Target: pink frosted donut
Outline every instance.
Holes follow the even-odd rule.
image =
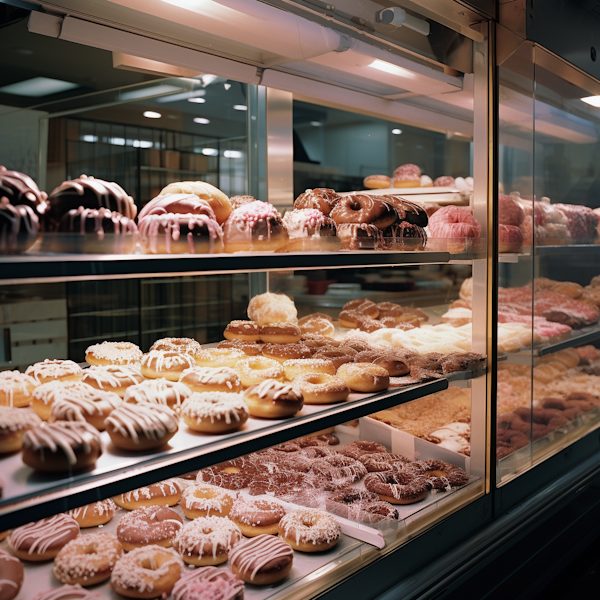
[[[431,238],[457,238],[480,237],[481,233],[481,227],[479,223],[473,215],[471,209],[453,206],[446,206],[435,212],[429,219],[428,225]]]
[[[273,205],[267,202],[255,201],[241,206],[232,212],[223,226],[225,246],[225,252],[256,251],[275,251],[286,245],[288,241],[288,235],[278,212]]]
[[[499,252],[518,252],[521,248],[523,244],[523,235],[522,231],[519,227],[510,225],[499,224],[499,247],[498,245]]]
[[[499,195],[498,210],[498,222],[504,225],[515,226],[520,226],[523,222],[525,214],[521,204],[513,197],[502,194]]]
[[[442,176],[437,178],[436,178],[433,183],[434,188],[435,187],[450,187],[455,185],[455,180],[453,177],[449,176]]]
[[[400,165],[394,172],[393,177],[393,186],[397,188],[410,187],[420,187],[421,181],[421,170],[417,165],[411,164]]]

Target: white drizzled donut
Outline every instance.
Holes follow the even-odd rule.
[[[178,431],[178,417],[166,406],[148,403],[132,404],[124,403],[118,408],[114,410],[106,420],[106,425],[109,433],[116,431],[122,436],[130,439],[136,444],[140,443],[140,438],[144,437],[151,440],[156,440],[170,433]]]
[[[125,365],[123,364],[140,363],[143,354],[137,345],[130,342],[112,342],[104,341],[103,343],[90,346],[86,349],[86,360],[90,365],[112,364]]]
[[[18,555],[24,554],[28,560],[47,560],[47,558],[39,558],[48,553],[57,552],[71,540],[78,536],[80,529],[78,523],[71,517],[62,513],[17,528],[9,535],[8,542],[11,549]]]
[[[261,570],[266,575],[271,574],[277,581],[287,575],[285,568],[289,569],[293,560],[294,551],[286,542],[279,538],[271,535],[262,535],[243,541],[235,546],[228,556],[233,572],[238,574],[243,580],[253,583]]]
[[[31,394],[37,383],[32,378],[18,371],[4,371],[0,373],[0,405],[7,406],[15,406],[17,407],[26,406],[31,403]]]
[[[206,598],[214,598],[216,600],[239,600],[243,597],[244,583],[227,571],[220,570],[212,566],[198,568],[183,575],[175,585],[172,592],[173,600],[188,600],[195,593],[196,597],[203,598],[203,591],[207,592]],[[210,592],[215,591],[213,596]]]
[[[70,360],[53,360],[47,359],[42,362],[35,363],[26,369],[25,374],[33,378],[37,385],[48,381],[65,379],[72,380],[80,379],[83,371],[79,365]]]
[[[146,402],[152,404],[158,404],[170,407],[174,412],[179,412],[183,401],[191,395],[191,390],[184,383],[170,381],[163,378],[146,380],[127,389],[124,399],[125,402],[137,404]]]

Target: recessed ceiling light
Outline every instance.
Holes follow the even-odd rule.
[[[41,97],[67,91],[79,87],[78,84],[60,80],[43,77],[36,77],[31,79],[26,80],[16,83],[0,87],[0,92],[15,95],[31,97]]]
[[[154,111],[145,111],[143,114],[144,117],[149,118],[156,119],[161,118],[162,114]]]
[[[309,123],[313,126],[317,127],[321,127],[322,125],[323,124],[319,121],[312,121]]]
[[[213,156],[217,156],[219,153],[218,149],[214,148],[203,148],[201,152],[202,152],[203,155]]]
[[[233,105],[233,109],[235,110],[242,111],[247,111],[247,106],[245,105]]]
[[[197,97],[191,97],[193,98],[188,98],[188,102],[195,103],[204,103],[207,101],[203,98]]]
[[[402,132],[402,131],[403,130],[395,128],[397,129],[392,129],[392,134],[398,135],[403,133]]]
[[[415,74],[408,70],[397,66],[391,63],[384,61],[379,60],[375,60],[367,66],[392,74],[407,78],[415,78]]]
[[[193,119],[194,122],[200,124],[209,124],[210,122],[210,120],[205,118],[197,117]]]
[[[598,96],[593,96],[582,98],[580,99],[584,102],[592,106],[596,107],[600,107],[600,96],[596,95]]]
[[[222,155],[226,158],[241,158],[243,155],[241,151],[233,150],[225,150]]]

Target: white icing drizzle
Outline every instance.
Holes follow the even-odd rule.
[[[203,483],[197,483],[186,488],[183,493],[180,502],[182,506],[189,510],[202,511],[209,511],[212,513],[223,513],[223,503],[229,503],[232,499],[232,495],[221,488]],[[197,492],[205,495],[196,495]]]
[[[290,239],[308,237],[309,230],[315,231],[312,237],[319,237],[321,227],[325,224],[326,220],[325,215],[320,210],[312,208],[306,209],[297,209],[286,212],[283,218],[283,222],[288,232]]]
[[[301,396],[298,395],[293,389],[292,384],[285,384],[272,379],[267,379],[251,390],[252,394],[256,394],[261,399],[269,398],[274,401],[284,396],[286,396],[288,400],[299,400]]]
[[[103,413],[111,411],[121,405],[122,401],[118,395],[111,392],[104,392],[100,390],[96,390],[85,384],[80,385],[91,391],[82,392],[86,395],[74,395],[74,390],[70,390],[67,394],[57,397],[52,404],[50,421],[86,421],[86,415],[89,417],[100,417]]]
[[[103,343],[90,346],[86,349],[86,355],[91,355],[100,360],[105,360],[115,364],[123,364],[136,363],[140,362],[143,354],[138,346],[130,342],[112,342],[104,341]]]
[[[229,552],[233,546],[242,539],[242,535],[237,525],[225,518],[217,517],[200,517],[184,526],[178,533],[173,542],[174,546],[180,554],[189,556],[198,555],[202,557],[206,552],[205,550],[209,545],[212,549],[212,555],[215,559],[217,554]]]
[[[196,365],[194,358],[188,354],[171,351],[157,350],[152,350],[148,353],[143,355],[141,363],[144,367],[152,369],[158,372],[173,370],[177,371],[183,369],[190,368]]]
[[[105,421],[106,426],[110,425],[124,437],[130,437],[134,443],[139,443],[140,434],[149,439],[159,439],[167,434],[178,430],[178,419],[172,410],[165,406],[157,404],[143,403],[135,404],[123,403],[120,407],[114,410]]]
[[[42,362],[35,363],[26,369],[25,374],[31,376],[37,384],[42,383],[42,380],[47,378],[58,379],[64,377],[81,375],[82,371],[81,367],[71,360],[53,360],[47,359]]]
[[[188,600],[188,595],[193,591],[197,591],[205,585],[218,583],[219,596],[215,596],[214,600],[232,600],[239,594],[243,592],[244,587],[244,583],[227,571],[220,570],[213,566],[198,568],[183,575],[181,579],[175,584],[172,593],[174,600]]]
[[[279,538],[274,536],[265,534],[257,536],[253,538],[245,540],[235,546],[229,555],[229,560],[231,565],[235,565],[241,573],[249,574],[252,581],[256,576],[260,569],[266,566],[270,561],[288,557],[293,557],[293,549],[285,542]]]
[[[204,393],[193,393],[183,404],[181,410],[182,414],[192,418],[201,419],[210,419],[212,424],[216,420],[224,419],[228,425],[234,420],[239,421],[244,417],[248,417],[248,409],[246,404],[240,394],[223,392],[206,392]]]
[[[307,509],[303,509],[287,515],[280,522],[280,529],[285,536],[295,540],[296,544],[309,543],[315,545],[323,542],[323,539],[328,543],[340,538],[341,532],[341,528],[339,522],[332,516],[325,512]]]
[[[133,385],[139,383],[144,379],[139,370],[131,365],[127,366],[121,365],[109,365],[105,366],[93,366],[85,370],[82,379],[83,383],[93,382],[93,386],[103,390],[106,387],[118,388],[124,386]]]
[[[67,514],[75,519],[85,519],[88,510],[94,510],[101,516],[110,514],[116,512],[117,506],[111,498],[96,502],[70,510]]]
[[[0,372],[0,390],[5,396],[8,402],[9,406],[13,406],[15,392],[20,393],[27,397],[30,396],[32,389],[35,387],[36,383],[32,378],[27,375],[15,370],[16,371],[6,371]]]
[[[235,385],[239,388],[240,382],[239,375],[231,367],[200,367],[197,366],[186,369],[180,376],[180,382],[193,384],[197,383],[205,385],[225,385],[231,390]]]
[[[121,495],[121,500],[126,503],[131,501],[150,500],[156,497],[161,497],[175,496],[181,493],[183,489],[182,485],[178,480],[170,479],[148,486],[135,489]]]
[[[19,527],[10,534],[8,542],[13,549],[18,550],[25,545],[30,545],[26,552],[30,555],[35,552],[43,554],[49,550],[57,541],[61,536],[76,537],[79,532],[79,526],[75,520],[71,517],[62,513],[60,513],[51,517]]]
[[[37,425],[40,425],[42,421],[34,411],[29,408],[22,408],[6,407],[0,406],[0,435],[9,432],[15,432],[30,428]]]
[[[191,391],[185,384],[178,382],[173,382],[163,378],[149,379],[128,388],[125,394],[124,401],[132,403],[140,403],[147,402],[153,404],[158,404],[168,406],[170,399],[174,398],[175,400],[172,407],[175,411],[179,410],[183,401],[191,395]]]

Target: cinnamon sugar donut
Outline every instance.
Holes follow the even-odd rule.
[[[337,520],[327,513],[308,509],[301,509],[282,518],[279,525],[279,531],[281,538],[287,542],[293,549],[303,552],[320,552],[328,550],[337,544],[341,536],[341,527]]]
[[[41,421],[34,411],[28,408],[20,408],[0,406],[0,454],[10,453],[18,451],[22,448],[24,433],[33,427],[41,424]]]
[[[294,343],[278,344],[268,343],[263,345],[262,350],[262,354],[267,358],[276,360],[282,364],[289,360],[296,359],[306,359],[311,357],[312,353],[308,346],[302,343]]]
[[[170,547],[175,536],[183,526],[183,519],[173,510],[164,506],[150,506],[137,509],[127,513],[119,521],[116,534],[125,551],[130,551],[136,548],[144,547],[153,544],[164,547]]]
[[[295,377],[293,383],[294,389],[298,391],[302,396],[305,404],[328,404],[345,401],[350,393],[348,387],[344,381],[336,376],[329,375],[325,373],[306,373]]]
[[[33,390],[36,386],[36,381],[27,375],[18,371],[4,371],[0,373],[0,406],[9,406],[18,408],[27,406],[31,403]]]
[[[283,368],[286,379],[293,381],[297,376],[312,373],[324,373],[332,376],[336,374],[336,370],[333,364],[333,362],[327,359],[308,358],[306,359],[296,359],[288,360],[283,363]]]
[[[0,548],[0,600],[13,600],[19,593],[24,580],[24,569],[23,565],[18,558],[12,556],[4,550]]]
[[[203,469],[198,473],[197,478],[198,483],[206,482],[219,487],[232,490],[242,489],[248,485],[256,471],[256,466],[247,458],[241,457]]]
[[[284,294],[278,294],[268,292],[254,296],[250,301],[247,311],[249,318],[260,326],[275,323],[295,323],[297,320],[297,310],[292,299]]]
[[[275,501],[270,500],[238,498],[233,505],[228,516],[240,529],[243,535],[247,537],[253,537],[265,534],[277,535],[280,521],[286,513],[282,505]]]
[[[86,350],[85,360],[90,365],[106,365],[110,364],[123,365],[140,362],[143,354],[138,346],[129,342],[111,342],[105,341],[100,344],[89,346]]]
[[[240,377],[234,369],[227,367],[202,367],[196,366],[185,370],[182,374],[179,381],[193,392],[221,392],[236,393],[241,391],[242,387]]]
[[[172,592],[173,600],[201,600],[214,598],[214,600],[243,600],[244,592],[244,582],[240,580],[233,574],[212,566],[200,567],[186,573],[178,580],[174,587]]]
[[[87,422],[100,431],[105,430],[105,420],[113,410],[119,407],[122,402],[121,398],[116,394],[95,389],[79,382],[72,382],[76,386],[57,392],[50,408],[49,422],[62,421],[74,421]],[[36,392],[42,387],[54,384],[43,384]]]
[[[150,351],[158,350],[171,351],[195,356],[201,349],[201,345],[195,340],[191,338],[179,337],[169,337],[160,339],[154,342],[154,344],[150,347]]]
[[[241,395],[236,393],[214,392],[204,392],[202,393],[194,393],[182,404],[181,415],[187,426],[195,431],[206,433],[224,433],[236,430],[246,422],[249,416],[248,409]]]
[[[207,367],[220,367],[224,366],[232,368],[235,368],[238,361],[246,357],[245,353],[240,350],[227,348],[211,348],[209,349],[204,349],[197,353],[195,358],[198,366]]]
[[[211,516],[222,517],[228,516],[233,506],[233,498],[231,494],[224,491],[222,488],[204,483],[197,483],[186,488],[182,495],[180,503],[182,510],[187,518],[192,519]]]
[[[176,413],[178,413],[184,400],[188,398],[192,392],[188,386],[183,383],[170,381],[163,378],[146,380],[127,389],[124,399],[125,402],[135,404],[146,403],[163,405],[168,407]]]
[[[236,364],[236,370],[240,376],[243,385],[246,387],[259,384],[266,379],[274,379],[282,382],[284,375],[283,367],[278,361],[261,356],[244,358]]]
[[[223,333],[224,337],[228,340],[232,340],[237,339],[247,341],[260,341],[259,328],[258,324],[253,321],[235,320],[229,323]]]
[[[150,506],[174,506],[179,502],[184,488],[182,484],[175,479],[170,479],[147,486],[135,489],[117,496],[113,497],[114,502],[123,509],[132,510]]]
[[[143,355],[141,363],[141,372],[143,376],[154,379],[163,378],[173,381],[178,381],[184,371],[196,365],[194,357],[188,354],[173,351],[159,350],[151,350],[150,352]]]
[[[300,341],[302,333],[300,327],[293,323],[285,323],[280,322],[276,323],[272,323],[260,326],[259,334],[260,336],[260,340],[266,343],[279,344],[292,344]]]
[[[242,541],[234,547],[229,556],[232,572],[245,582],[257,585],[271,585],[284,579],[291,572],[294,550],[284,541],[276,537],[266,534]]]
[[[325,188],[316,188],[314,189],[308,189],[297,197],[294,203],[294,210],[309,209],[316,209],[323,213],[324,215],[329,216],[332,210],[342,197],[337,194],[333,189]]]
[[[393,206],[375,197],[364,194],[353,194],[344,197],[338,201],[336,205],[330,214],[331,218],[338,224],[367,224],[376,226],[379,230],[388,227],[398,219],[398,214]]]
[[[224,249],[227,253],[256,251],[261,252],[273,252],[285,246],[288,241],[288,235],[281,218],[274,206],[267,202],[256,201],[241,206],[232,212],[223,226],[224,244]]]
[[[414,473],[402,470],[396,470],[392,471],[378,472],[368,474],[365,478],[364,483],[366,489],[379,495],[380,499],[393,504],[411,504],[422,500],[427,496],[428,486],[425,478]]]
[[[251,416],[262,418],[281,418],[290,417],[296,414],[303,407],[303,398],[301,394],[294,390],[291,384],[284,384],[278,381],[268,379],[257,385],[249,387],[244,393],[244,398]]]
[[[356,362],[342,365],[337,372],[337,377],[341,378],[352,391],[366,393],[370,393],[385,390],[389,387],[389,373],[383,367],[370,363]]]
[[[121,397],[124,397],[128,387],[142,382],[144,378],[139,370],[130,365],[108,365],[106,366],[93,366],[85,370],[81,381],[97,389],[114,392]]]
[[[242,351],[246,356],[257,356],[262,354],[262,348],[264,344],[261,342],[248,342],[243,340],[235,339],[233,340],[226,340],[219,342],[218,347],[220,350],[221,348],[228,349],[234,349]]]
[[[38,385],[56,380],[69,381],[79,381],[82,377],[83,371],[80,366],[70,360],[54,360],[46,359],[43,362],[39,362],[26,368],[25,374],[31,377]]]
[[[88,528],[103,525],[111,521],[117,508],[115,502],[110,498],[70,510],[67,514],[76,520],[81,528]]]

